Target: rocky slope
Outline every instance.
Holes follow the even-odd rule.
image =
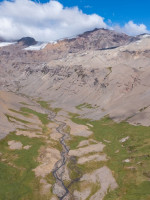
[[[150,39],[149,35],[144,35],[136,38],[132,38],[123,34],[118,34],[112,31],[101,29],[85,33],[74,39],[59,41],[57,43],[49,44],[43,49],[38,51],[26,51],[21,42],[0,48],[0,56],[1,60],[0,65],[1,74],[0,83],[1,90],[8,90],[32,96],[41,96],[47,100],[54,100],[54,106],[60,106],[70,111],[75,111],[88,117],[94,119],[98,119],[108,114],[115,120],[124,120],[129,118],[130,122],[135,124],[140,123],[148,126],[150,122],[147,117],[149,112],[149,66],[149,61],[150,53],[149,49]],[[84,103],[92,104],[93,109],[89,112],[86,108],[81,110],[77,109],[74,107]]]

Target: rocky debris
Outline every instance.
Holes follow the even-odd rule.
[[[78,199],[82,200],[86,200],[90,194],[91,192],[91,188],[89,188],[91,187],[87,188],[84,190],[80,192],[76,190],[75,190],[73,194],[75,199],[77,199],[78,200]]]
[[[0,139],[4,138],[5,136],[11,132],[13,132],[16,128],[15,124],[8,120],[8,116],[11,115],[12,115],[11,109],[14,110],[19,110],[21,106],[22,105],[18,102],[24,102],[28,103],[29,102],[26,97],[22,97],[11,92],[1,91],[0,92],[0,128],[1,130],[0,135]],[[18,115],[13,112],[13,116],[19,117],[18,116]]]
[[[87,154],[90,153],[102,152],[105,146],[104,144],[100,143],[96,144],[94,144],[84,147],[73,150],[70,150],[69,152],[69,156],[75,156],[79,157]]]
[[[46,194],[50,193],[50,188],[51,190],[52,185],[48,183],[47,182],[45,179],[41,179],[40,182],[42,185],[42,189],[41,194],[45,196]]]
[[[29,131],[18,131],[20,130],[16,131],[16,135],[19,135],[17,136],[21,135],[26,136],[30,138],[37,138],[46,137],[42,135],[38,135],[37,133]]]
[[[128,167],[125,167],[126,169],[135,171],[136,169],[136,167],[132,166]]]
[[[8,141],[9,148],[12,150],[18,150],[22,149],[23,145],[21,142],[12,140],[13,141]]]
[[[89,126],[93,128],[93,125],[88,123],[87,122],[87,126]]]
[[[40,152],[40,154],[39,159],[38,159],[41,164],[34,169],[33,171],[34,171],[36,176],[39,177],[44,177],[50,173],[51,173],[53,169],[56,162],[62,157],[60,157],[60,153],[57,149],[46,147],[48,148],[43,147]]]
[[[27,150],[31,148],[31,145],[27,145],[22,148],[26,150]]]
[[[52,132],[50,135],[51,139],[58,141],[61,137],[61,135],[57,132]]]
[[[46,66],[45,65],[41,71],[43,74],[46,74],[51,70]]]
[[[27,74],[31,75],[34,71],[35,70],[31,69],[31,67],[29,67],[25,70]]]
[[[90,145],[92,143],[99,143],[95,140],[91,139],[87,140],[84,140],[79,143],[78,148],[81,147]]]
[[[61,182],[58,182],[54,184],[53,190],[53,194],[56,194],[59,198],[63,197],[66,193],[66,191],[63,186]]]
[[[58,200],[58,198],[54,196],[50,199],[53,200]]]
[[[58,124],[56,123],[52,123],[52,122],[48,124],[48,128],[49,127],[51,131],[50,130],[50,135],[51,139],[58,141],[62,136],[58,131],[56,131],[57,126],[58,128]]]
[[[122,161],[125,163],[130,163],[132,161],[130,159],[126,159]]]
[[[126,137],[121,139],[120,142],[121,143],[122,143],[126,142],[129,138],[129,136]]]
[[[102,140],[105,142],[109,144],[112,143],[108,140]]]
[[[90,144],[89,141],[90,140],[84,140],[82,141],[81,141],[77,147],[80,148],[78,147],[88,146]]]
[[[101,168],[96,170],[90,174],[87,174],[83,175],[83,176],[80,181],[86,181],[90,183],[99,183],[100,187],[100,191],[99,189],[91,198],[90,196],[90,200],[102,200],[107,193],[109,189],[109,191],[116,189],[118,186],[118,185],[115,180],[110,169],[107,167],[105,166]]]
[[[70,127],[70,134],[76,136],[82,136],[86,138],[87,137],[88,137],[93,134],[92,131],[89,130],[88,126],[84,125],[80,125],[73,122],[67,117],[65,116],[60,116],[55,118],[59,121],[61,121],[65,122],[68,127]]]
[[[11,140],[13,141],[8,141],[9,148],[12,150],[19,150],[23,149],[27,150],[31,148],[31,145],[22,146],[24,145],[21,143],[22,142]]]
[[[63,176],[63,180],[70,181],[71,181],[70,177],[69,176],[69,172],[67,167],[66,165],[64,171]]]
[[[53,196],[51,199],[52,200],[58,200],[58,198]]]
[[[79,136],[88,137],[93,134],[88,128],[87,126],[83,125],[79,125],[75,123],[70,120],[66,120],[66,124],[70,127],[70,134],[75,136]]]
[[[100,155],[97,154],[93,155],[84,157],[80,157],[78,160],[78,164],[83,164],[87,162],[94,161],[94,162],[99,161],[107,161],[108,160],[106,155],[104,154]]]

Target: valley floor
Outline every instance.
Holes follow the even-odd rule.
[[[107,115],[100,120],[94,121],[87,119],[83,119],[77,114],[69,113],[59,108],[51,108],[50,102],[46,102],[39,99],[30,99],[30,103],[23,102],[19,102],[20,107],[17,109],[8,108],[9,112],[5,112],[5,116],[10,124],[14,127],[14,131],[11,132],[0,141],[0,200],[55,200],[59,199],[68,200],[74,199],[81,200],[150,200],[150,156],[149,152],[150,146],[150,127],[138,126],[134,126],[124,121],[119,123],[114,122]]]

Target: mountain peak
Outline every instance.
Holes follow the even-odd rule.
[[[24,37],[22,38],[16,42],[21,43],[25,46],[29,46],[37,44],[37,42],[34,38],[30,37]]]

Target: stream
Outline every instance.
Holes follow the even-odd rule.
[[[68,194],[69,196],[69,191],[67,187],[65,185],[63,180],[63,176],[65,169],[66,162],[68,157],[69,149],[65,143],[65,139],[66,141],[68,138],[68,133],[64,132],[65,126],[66,128],[66,123],[59,121],[55,120],[56,114],[54,112],[50,111],[48,114],[49,119],[53,121],[58,123],[59,125],[56,129],[62,136],[60,140],[60,144],[62,145],[63,151],[61,153],[61,159],[58,161],[56,163],[52,172],[54,177],[55,177],[56,181],[56,182],[53,187],[53,193],[57,195],[57,197],[61,200],[69,200]]]
[[[58,122],[60,123],[59,128],[58,126],[56,130],[59,132],[59,133],[63,135],[60,140],[60,142],[63,148],[63,151],[61,153],[61,160],[58,161],[55,165],[53,172],[53,174],[56,180],[56,182],[54,186],[53,192],[57,195],[60,200],[62,200],[69,194],[69,190],[68,189],[65,185],[63,179],[62,179],[65,168],[66,163],[69,151],[69,148],[66,146],[65,141],[68,137],[68,134],[64,132],[64,127],[65,129],[66,125],[64,122]]]

